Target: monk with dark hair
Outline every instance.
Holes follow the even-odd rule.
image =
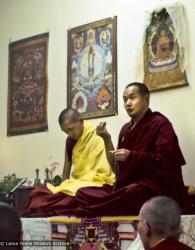
[[[193,249],[188,246],[178,241],[179,234],[180,228],[181,215],[181,211],[176,201],[171,198],[164,196],[159,196],[152,198],[146,202],[142,206],[139,214],[139,218],[137,228],[143,244],[145,249],[150,250],[165,250],[169,249],[174,250],[188,250]]]
[[[20,218],[16,210],[8,205],[8,204],[0,202],[0,241],[1,243],[0,248],[10,250],[18,250],[22,249],[20,242],[22,239],[22,227]],[[11,244],[13,243],[16,245],[8,245]]]
[[[178,143],[178,140],[171,123],[165,116],[158,112],[152,112],[149,107],[149,90],[144,84],[136,82],[127,85],[123,93],[124,107],[131,120],[123,126],[120,132],[117,149],[114,149],[110,134],[107,131],[105,122],[102,122],[97,128],[97,134],[103,138],[105,144],[108,161],[115,171],[117,176],[114,191],[110,194],[96,200],[96,203],[89,205],[93,199],[92,195],[84,193],[83,190],[79,193],[81,201],[89,206],[82,206],[82,212],[92,215],[98,214],[101,215],[125,215],[138,214],[139,210],[144,202],[150,198],[159,195],[165,195],[173,198],[178,202],[180,206],[184,205],[187,195],[182,176],[182,171],[181,166],[185,164],[184,158]]]
[[[99,143],[87,141],[90,137],[83,140],[83,123],[82,119],[66,118],[69,113],[60,115],[60,125],[62,130],[69,135],[66,146],[66,157],[63,177],[67,180],[58,187],[48,186],[50,191],[40,190],[47,196],[34,192],[35,198],[31,197],[31,201],[27,211],[27,215],[37,215],[71,214],[82,216],[119,215],[127,215],[138,214],[143,203],[154,196],[165,195],[174,198],[182,207],[186,199],[186,190],[184,186],[181,167],[186,163],[178,143],[178,140],[171,123],[165,116],[158,112],[152,112],[149,107],[149,89],[142,83],[134,82],[126,86],[123,94],[124,106],[128,115],[132,119],[121,128],[119,136],[117,149],[114,148],[109,132],[107,131],[105,122],[100,123],[96,129],[96,138],[103,139],[102,143],[105,145],[105,154],[108,161],[100,160],[98,164],[98,175],[96,175],[92,163],[97,161],[95,155],[99,155],[97,146]],[[111,175],[108,163],[116,174],[116,182],[113,189]],[[70,166],[74,161],[74,170],[71,177],[69,180]],[[84,147],[88,150],[83,152]],[[79,165],[75,167],[76,162]]]

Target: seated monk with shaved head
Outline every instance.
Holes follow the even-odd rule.
[[[59,123],[62,131],[68,135],[66,142],[65,156],[65,160],[63,172],[63,181],[60,186],[56,187],[49,183],[47,184],[47,188],[42,186],[35,189],[31,194],[30,199],[25,212],[23,212],[22,216],[46,216],[66,214],[75,214],[79,208],[79,201],[76,196],[77,192],[81,189],[86,187],[85,192],[93,193],[96,195],[103,193],[112,192],[112,187],[115,182],[115,176],[107,160],[104,143],[101,137],[96,134],[96,128],[90,123],[82,119],[79,112],[70,108],[62,111],[59,117]]]
[[[148,250],[191,250],[192,248],[178,241],[179,234],[180,228],[181,215],[181,211],[176,201],[171,198],[164,196],[159,196],[152,198],[143,204],[139,214],[139,218],[137,226],[138,231],[145,249]]]

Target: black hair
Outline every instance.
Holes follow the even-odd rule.
[[[133,86],[134,86],[138,87],[140,95],[142,96],[149,95],[150,94],[149,90],[145,84],[138,82],[131,82],[133,83],[129,83],[125,88],[127,88]]]
[[[58,121],[60,125],[64,123],[63,122],[67,119],[69,119],[73,121],[77,121],[81,118],[80,113],[76,110],[72,108],[67,108],[65,109],[61,112],[59,116]]]
[[[22,231],[22,227],[20,218],[16,210],[12,207],[5,203],[1,202],[0,203],[0,240],[7,241],[5,240],[17,241],[21,240]],[[11,249],[15,249],[14,247]]]

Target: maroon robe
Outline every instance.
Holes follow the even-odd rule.
[[[157,245],[154,247],[147,249],[150,250],[192,250],[192,248],[180,242],[173,238],[168,238],[170,239],[167,239],[161,242]]]
[[[170,122],[166,117],[159,113],[148,110],[144,116],[133,129],[131,121],[123,126],[120,133],[119,138],[118,148],[125,148],[131,151],[128,159],[124,162],[118,162],[117,171],[117,181],[114,190],[108,184],[101,188],[93,187],[86,187],[78,190],[75,197],[71,197],[61,193],[57,194],[51,194],[49,190],[43,188],[34,190],[31,196],[27,209],[23,215],[26,216],[45,216],[65,214],[69,214],[81,216],[126,215],[138,214],[142,204],[150,198],[159,195],[166,195],[175,199],[182,206],[186,198],[186,190],[183,183],[181,166],[185,164],[185,161],[179,146],[177,137]]]
[[[181,166],[185,164],[185,161],[179,146],[177,137],[169,120],[164,116],[158,112],[152,112],[149,109],[144,116],[136,126],[131,130],[132,126],[131,122],[124,125],[120,132],[119,139],[118,148],[130,149],[130,154],[126,162],[119,162],[116,189],[123,187],[135,182],[145,187],[172,197],[179,202],[182,201],[186,193],[183,181]]]

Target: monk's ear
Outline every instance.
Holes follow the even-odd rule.
[[[145,99],[149,106],[149,104],[150,96],[147,94],[145,95]]]
[[[144,222],[143,229],[146,236],[149,238],[151,237],[151,229],[149,225],[145,220]]]

